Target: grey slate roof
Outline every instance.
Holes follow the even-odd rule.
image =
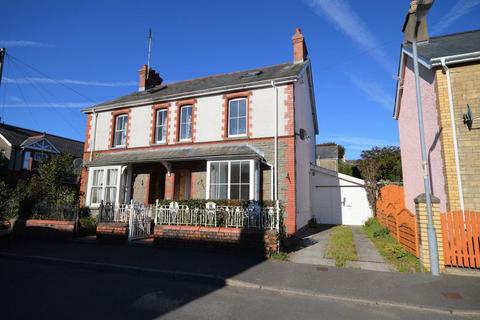
[[[431,37],[429,41],[424,43],[418,43],[417,47],[419,55],[429,60],[437,58],[475,52],[480,52],[480,29],[471,31],[435,37]],[[411,50],[411,45],[409,44],[404,46],[410,50]]]
[[[248,157],[263,158],[263,154],[249,144],[225,144],[221,145],[215,144],[216,145],[204,146],[182,147],[167,147],[151,150],[133,150],[104,154],[99,154],[97,158],[91,161],[86,162],[85,165],[90,167],[95,166],[113,165],[139,163],[150,163],[164,161],[199,160],[215,158],[242,157]]]
[[[255,82],[267,82],[274,79],[293,77],[298,75],[308,61],[301,63],[287,63],[248,70],[222,74],[173,83],[160,85],[147,90],[133,93],[119,98],[95,105],[94,108],[111,106],[121,104],[128,104],[140,101],[147,100],[159,101],[167,97],[207,90],[228,86],[245,85]],[[89,112],[91,109],[84,109],[83,112]]]
[[[12,145],[12,147],[19,147],[25,140],[30,139],[35,136],[43,135],[43,132],[28,129],[6,124],[0,123],[0,134],[4,136]],[[59,151],[70,154],[76,158],[82,158],[83,154],[83,149],[84,143],[80,141],[75,140],[59,136],[46,133],[45,136]]]

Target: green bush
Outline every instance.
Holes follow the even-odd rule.
[[[98,222],[96,218],[91,216],[87,216],[89,217],[83,217],[79,219],[80,233],[86,235],[96,234],[96,229]]]

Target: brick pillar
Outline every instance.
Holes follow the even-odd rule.
[[[414,199],[417,217],[417,221],[419,233],[419,245],[420,259],[422,270],[426,271],[430,271],[430,259],[427,232],[427,227],[428,221],[425,194],[421,194]],[[439,206],[440,200],[434,196],[432,196],[432,214],[433,226],[436,234],[438,249],[439,266],[440,272],[444,272],[445,268],[442,231]]]
[[[175,178],[175,173],[171,172],[170,175],[166,174],[165,179],[165,199],[169,199],[170,200],[174,198],[174,194]]]

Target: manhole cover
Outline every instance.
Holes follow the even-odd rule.
[[[464,298],[457,292],[444,292],[441,294],[445,297],[444,298],[451,300],[459,300]]]
[[[328,271],[328,268],[326,267],[317,267],[317,270],[320,271]]]

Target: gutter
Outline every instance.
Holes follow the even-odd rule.
[[[446,74],[447,80],[447,84],[449,103],[449,107],[451,122],[452,134],[452,138],[454,146],[454,153],[456,170],[458,193],[459,191],[460,209],[464,212],[464,200],[462,183],[461,178],[460,165],[458,147],[458,143],[456,131],[454,110],[453,99],[453,94],[452,90],[451,81],[450,71],[446,64],[445,58],[442,58],[441,65]]]
[[[455,64],[469,62],[480,60],[480,50],[475,52],[468,53],[462,54],[449,56],[434,58],[431,61],[433,67],[443,66],[447,64]]]
[[[149,99],[138,100],[117,104],[114,103],[101,106],[95,108],[95,106],[81,110],[84,113],[90,113],[92,110],[99,111],[138,106],[155,103],[167,102],[172,100],[176,100],[215,94],[219,93],[223,93],[228,90],[239,90],[244,89],[268,87],[273,80],[277,84],[286,84],[297,80],[299,76],[291,76],[282,78],[270,80],[264,80],[241,85],[232,85],[213,88],[188,92],[183,94],[174,94],[162,97],[158,99],[148,98]]]

